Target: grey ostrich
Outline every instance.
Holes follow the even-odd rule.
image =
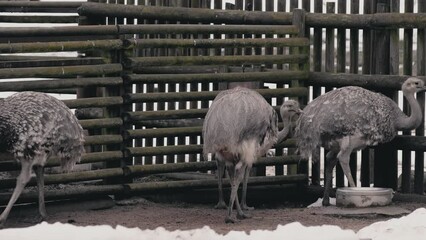
[[[325,170],[326,174],[324,195],[322,204],[325,206],[329,205],[329,194],[332,183],[332,171],[338,160],[351,187],[356,187],[349,168],[350,154],[354,151],[390,141],[396,136],[398,131],[415,129],[422,123],[422,111],[414,95],[418,92],[425,90],[424,82],[418,78],[410,77],[402,84],[402,91],[411,109],[411,115],[407,116],[401,111],[396,103],[386,96],[358,87],[352,86],[336,89],[318,97],[309,103],[304,109],[297,123],[295,135],[300,153],[302,157],[308,158],[314,149],[321,146],[329,150],[326,156],[327,165]]]
[[[62,169],[66,171],[71,169],[75,163],[79,161],[84,150],[83,144],[84,140],[83,129],[79,124],[76,117],[64,103],[53,97],[42,93],[30,92],[24,92],[15,94],[0,101],[0,151],[12,153],[15,158],[21,165],[21,171],[17,179],[17,183],[11,198],[3,212],[0,216],[0,226],[3,226],[15,202],[30,179],[32,166],[34,166],[37,182],[39,198],[39,211],[42,218],[46,218],[47,214],[45,209],[44,196],[44,185],[43,168],[48,158],[55,155],[60,158]]]
[[[288,101],[284,101],[280,108],[280,112],[281,118],[283,122],[284,128],[279,132],[278,139],[277,143],[279,143],[294,135],[295,124],[302,111],[298,102],[294,100],[286,100]]]
[[[278,138],[283,139],[287,136],[282,135],[284,130],[278,133],[278,118],[275,111],[260,94],[253,90],[241,87],[237,87],[232,89],[223,91],[218,94],[210,107],[203,124],[203,130],[202,132],[204,141],[203,150],[204,156],[207,160],[207,154],[211,153],[215,156],[218,168],[219,203],[215,207],[221,207],[226,205],[223,199],[222,182],[222,177],[226,167],[231,183],[231,193],[228,208],[228,213],[225,219],[226,223],[232,223],[236,221],[232,216],[232,210],[235,202],[237,209],[237,218],[242,219],[250,217],[243,212],[243,209],[249,209],[246,203],[247,182],[252,164],[256,162],[257,158],[265,154],[276,142]],[[243,181],[243,189],[241,206],[238,200],[237,192],[240,182]]]

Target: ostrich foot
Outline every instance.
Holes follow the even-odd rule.
[[[229,216],[228,215],[225,219],[225,223],[228,223],[226,224],[231,223],[235,223],[237,220]]]
[[[5,220],[0,220],[0,229],[3,229],[5,224]]]
[[[330,206],[330,202],[329,198],[324,198],[322,202],[322,205],[325,206]]]
[[[253,207],[249,207],[246,203],[242,203],[241,206],[242,210],[251,210],[249,211],[256,209]]]
[[[220,201],[213,207],[216,209],[226,209],[227,207],[226,203],[224,201]]]
[[[244,219],[251,218],[251,215],[243,213],[239,214],[237,214],[237,219],[241,220]]]
[[[40,215],[36,217],[35,217],[34,221],[37,223],[40,223],[47,220],[47,216],[44,216]]]

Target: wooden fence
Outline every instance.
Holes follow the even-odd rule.
[[[53,190],[45,194],[49,198],[60,198],[101,194],[123,194],[169,188],[202,188],[216,186],[215,180],[186,180],[150,183],[132,182],[135,178],[157,173],[197,171],[205,172],[216,169],[215,163],[201,157],[201,124],[210,102],[218,91],[235,83],[250,83],[275,107],[280,105],[284,97],[296,98],[303,103],[335,87],[357,85],[383,92],[394,98],[407,75],[424,76],[424,30],[426,15],[413,12],[413,1],[405,1],[405,13],[399,13],[399,1],[372,1],[365,5],[361,16],[358,1],[339,1],[324,4],[322,0],[312,1],[266,1],[264,8],[261,1],[235,1],[235,5],[226,4],[226,10],[222,10],[222,1],[125,1],[117,0],[86,3],[0,2],[0,11],[47,12],[79,12],[79,17],[52,18],[46,17],[32,18],[31,22],[79,23],[79,26],[1,28],[0,45],[0,79],[0,91],[23,91],[27,90],[77,94],[78,99],[64,101],[69,107],[77,109],[81,123],[89,133],[86,142],[90,150],[83,158],[82,163],[102,163],[101,169],[63,174],[51,174],[46,177],[47,184],[87,181],[103,179],[103,185],[91,185],[76,191]],[[423,193],[424,125],[412,137],[410,132],[405,132],[389,144],[363,151],[359,160],[352,155],[351,166],[355,179],[359,178],[362,186],[376,185],[397,188],[397,176],[402,173],[402,192],[411,192],[410,171],[415,169],[414,188],[415,193]],[[291,139],[275,149],[276,157],[262,158],[256,168],[256,176],[251,179],[252,184],[306,184],[309,175],[312,185],[319,185],[321,178],[321,161],[311,164],[293,154],[294,140]],[[71,52],[79,54],[72,57],[45,56],[41,57],[22,56],[16,53]],[[8,171],[20,169],[14,161],[0,161],[0,171]],[[341,169],[336,168],[336,186],[344,186],[344,179]],[[14,178],[0,180],[1,189],[14,186]],[[402,170],[398,170],[398,150],[402,150]],[[28,18],[5,18],[4,22],[23,21]],[[48,78],[41,80],[9,81],[22,78]],[[57,160],[51,158],[47,166],[58,166]],[[264,177],[270,170],[270,166],[274,167],[273,177]],[[7,201],[9,194],[0,195],[0,201]],[[397,34],[400,29],[404,31],[403,42]],[[417,97],[424,108],[424,94]],[[413,167],[411,163],[411,151],[415,151]],[[418,11],[425,8],[420,1]],[[29,199],[35,198],[36,194],[28,194]],[[413,34],[417,34],[417,41],[413,42]],[[321,159],[319,152],[312,157]],[[415,73],[412,67],[417,62]],[[417,54],[414,62],[413,52]]]
[[[103,163],[102,169],[60,174],[47,174],[45,184],[52,184],[99,180],[104,180],[102,185],[85,187],[75,191],[52,190],[47,192],[47,197],[54,198],[100,194],[124,194],[168,188],[203,188],[217,185],[214,179],[144,183],[133,182],[134,178],[156,173],[198,171],[207,171],[216,169],[216,162],[201,158],[201,124],[209,103],[217,95],[219,87],[238,82],[258,82],[283,85],[288,84],[286,88],[264,88],[263,83],[258,91],[272,102],[282,101],[283,97],[303,98],[309,93],[300,83],[308,77],[308,40],[298,36],[300,27],[292,25],[229,25],[169,24],[155,25],[147,23],[135,25],[119,23],[123,20],[109,16],[107,21],[113,21],[114,25],[93,25],[100,22],[102,18],[91,12],[99,8],[109,9],[107,4],[85,4],[79,9],[81,26],[38,28],[14,28],[0,29],[11,38],[0,44],[1,54],[10,54],[3,61],[7,68],[0,69],[1,77],[0,88],[4,91],[24,91],[28,90],[58,93],[77,93],[78,99],[63,101],[70,107],[76,109],[82,125],[90,133],[85,142],[91,150],[82,158],[82,163]],[[265,166],[274,166],[284,172],[284,165],[296,165],[302,161],[297,155],[264,158],[256,165],[259,176],[252,179],[249,184],[306,184],[309,179],[306,173],[293,171],[290,175],[265,176]],[[270,56],[260,55],[227,56],[220,51],[241,51],[259,47],[280,48],[287,53]],[[254,34],[281,35],[286,37],[281,38],[247,39],[242,38],[212,39],[192,39],[194,32],[198,35],[225,34],[231,36]],[[60,58],[56,57],[40,58],[21,57],[19,63],[12,60],[19,53],[58,52],[80,52],[78,57]],[[195,51],[216,52],[220,54],[178,54],[163,56],[157,53],[172,50],[191,53]],[[18,170],[19,166],[14,161],[0,161],[2,171]],[[1,189],[14,186],[14,178],[0,180]],[[237,21],[238,16],[224,17],[216,22]],[[48,161],[47,167],[57,166],[59,161],[52,159]],[[123,14],[122,6],[116,5],[113,12]],[[295,146],[292,139],[279,148]],[[49,78],[41,80],[33,79],[21,81],[14,81],[22,78]],[[158,36],[158,32],[172,36],[166,39]],[[0,200],[7,200],[9,194],[2,194]],[[39,42],[30,42],[28,38],[36,38]],[[79,41],[63,41],[64,37]],[[266,65],[276,67],[267,70]]]

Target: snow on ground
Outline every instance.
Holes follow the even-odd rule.
[[[239,240],[248,239],[253,240],[274,239],[303,240],[307,239],[324,240],[393,240],[407,239],[414,240],[426,239],[426,208],[419,208],[410,214],[400,218],[396,218],[385,221],[377,222],[360,230],[356,233],[351,230],[344,230],[337,226],[328,225],[307,227],[295,222],[283,226],[279,224],[276,229],[272,231],[266,230],[253,230],[248,234],[241,231],[232,231],[225,235],[218,234],[208,226],[198,229],[183,231],[178,230],[174,231],[168,231],[161,227],[151,230],[142,230],[138,228],[128,228],[121,226],[112,227],[107,225],[93,226],[76,226],[69,224],[56,223],[50,224],[45,222],[31,227],[0,230],[0,240],[55,240],[59,239],[64,240],[113,240],[117,239],[136,240],[136,239],[153,240],[179,239],[180,240],[214,240],[218,239],[229,240]]]

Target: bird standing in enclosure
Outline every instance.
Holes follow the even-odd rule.
[[[398,131],[416,129],[422,122],[422,111],[415,97],[417,92],[426,90],[423,81],[417,78],[411,77],[402,84],[402,91],[412,111],[410,116],[405,115],[393,100],[381,94],[370,91],[360,87],[350,86],[333,90],[316,98],[305,107],[297,123],[295,135],[300,153],[303,158],[308,158],[314,149],[321,146],[330,151],[326,154],[325,187],[322,205],[329,205],[329,194],[332,183],[332,171],[338,160],[351,187],[356,187],[349,168],[350,154],[354,151],[390,141],[397,135]]]
[[[203,124],[203,137],[204,141],[203,150],[204,156],[207,160],[207,154],[212,153],[215,157],[218,165],[219,189],[219,203],[216,207],[225,206],[222,193],[222,177],[226,167],[231,183],[231,192],[227,215],[225,219],[226,223],[232,223],[236,221],[232,216],[232,210],[235,202],[237,210],[237,219],[243,219],[249,217],[242,210],[248,208],[245,200],[246,198],[247,183],[251,166],[256,162],[259,157],[264,155],[276,142],[279,135],[282,140],[286,136],[281,136],[278,132],[278,117],[276,112],[264,98],[256,91],[241,87],[237,87],[232,89],[223,91],[218,94],[210,107]],[[243,181],[243,186],[242,201],[241,206],[238,200],[237,192],[240,182]]]
[[[0,227],[4,224],[13,206],[31,177],[31,170],[33,166],[35,171],[39,197],[39,210],[40,214],[43,219],[47,217],[44,200],[44,183],[43,168],[47,160],[51,156],[57,156],[60,158],[61,168],[65,171],[71,170],[75,163],[80,161],[81,156],[84,151],[83,143],[84,139],[83,129],[79,124],[77,119],[67,106],[59,100],[46,94],[33,92],[23,92],[15,94],[0,101],[0,151],[13,153],[14,158],[21,164],[21,171],[17,179],[17,183],[11,198],[3,212],[0,216]]]

